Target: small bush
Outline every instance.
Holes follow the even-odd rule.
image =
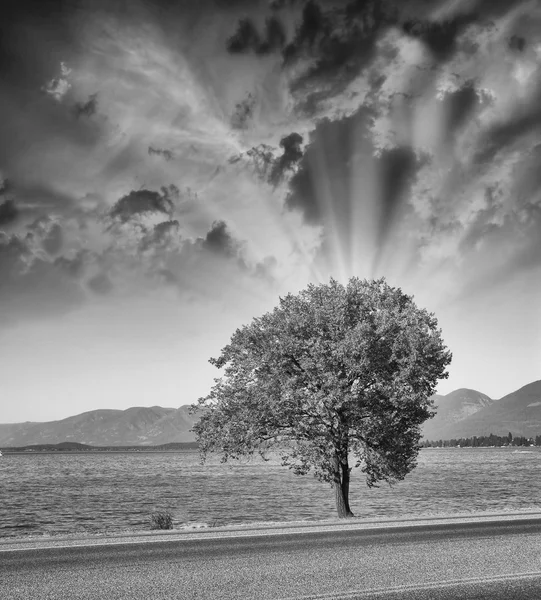
[[[173,521],[171,513],[167,512],[158,512],[151,515],[150,520],[151,529],[156,530],[156,529],[163,530],[168,530],[173,529]]]

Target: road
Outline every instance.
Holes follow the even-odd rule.
[[[13,600],[127,600],[212,599],[229,600],[243,598],[254,600],[330,599],[479,600],[539,600],[541,596],[541,516],[523,516],[511,520],[502,518],[473,521],[432,521],[367,527],[363,525],[249,530],[223,533],[211,531],[193,534],[86,541],[26,542],[12,545],[0,544],[0,599]]]

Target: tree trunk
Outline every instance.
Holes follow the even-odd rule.
[[[333,485],[335,492],[336,507],[339,518],[349,518],[354,516],[349,505],[349,496],[350,470],[347,459],[345,463],[340,461],[338,457],[335,457],[334,462],[334,476]]]

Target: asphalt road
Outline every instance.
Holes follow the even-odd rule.
[[[160,536],[144,539],[94,542],[74,541],[54,545],[25,543],[11,547],[0,545],[0,599],[13,600],[113,600],[218,599],[289,600],[303,598],[335,599],[474,600],[541,600],[541,518],[529,518],[475,522],[431,523],[402,526],[332,528],[328,530],[315,527],[292,531],[286,529],[251,531],[222,536],[219,532],[171,537]]]

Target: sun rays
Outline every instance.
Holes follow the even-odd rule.
[[[541,292],[541,11],[535,2],[477,0],[475,13],[467,2],[435,0],[433,10],[420,15],[420,2],[370,3],[317,0],[321,18],[307,21],[301,0],[285,3],[222,3],[212,0],[172,5],[159,0],[100,5],[86,0],[54,24],[40,13],[22,13],[6,42],[18,64],[0,64],[0,273],[0,334],[21,353],[30,352],[36,365],[43,350],[39,323],[58,324],[57,354],[69,362],[69,320],[95,353],[120,320],[126,337],[118,352],[133,353],[133,360],[142,367],[145,340],[189,389],[204,391],[191,373],[227,340],[232,328],[272,308],[279,296],[334,279],[384,277],[436,313],[455,353],[449,387],[478,387],[497,397],[533,378],[540,354]],[[191,360],[185,369],[166,349],[176,335],[175,353]],[[504,389],[490,389],[490,378],[495,370]],[[276,36],[267,44],[267,19],[271,17]],[[506,359],[505,340],[512,340],[514,360]],[[238,28],[241,18],[251,23],[244,38]],[[493,370],[481,363],[483,351],[494,361]],[[141,319],[156,320],[156,328],[139,326]],[[516,330],[522,331],[524,346],[518,347]],[[79,361],[75,379],[85,378]],[[19,327],[26,344],[16,343]],[[54,378],[64,376],[59,362]],[[169,340],[160,351],[160,335]],[[17,359],[7,355],[7,369]]]

